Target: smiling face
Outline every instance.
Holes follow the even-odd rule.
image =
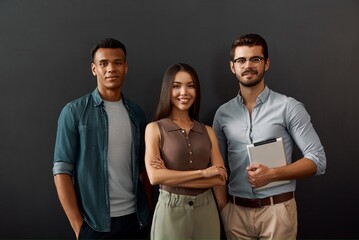
[[[172,85],[171,98],[171,102],[173,106],[172,111],[176,110],[187,111],[188,111],[194,102],[196,98],[196,87],[194,82],[190,74],[184,71],[179,71],[175,76]]]
[[[102,97],[106,98],[106,96],[115,94],[120,96],[123,82],[128,70],[125,54],[123,50],[119,48],[99,48],[95,53],[93,62],[91,65],[93,75],[97,77],[97,83],[99,91]]]
[[[231,70],[236,76],[239,81],[240,85],[244,87],[253,87],[259,84],[263,84],[264,76],[265,72],[269,69],[269,59],[265,60],[261,60],[258,64],[254,64],[248,60],[254,57],[258,57],[263,58],[263,51],[262,46],[251,46],[253,47],[245,46],[239,46],[235,49],[234,56],[233,60],[240,59],[248,59],[244,64],[240,64],[234,61],[230,61],[230,66]]]

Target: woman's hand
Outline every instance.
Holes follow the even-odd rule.
[[[228,177],[226,169],[222,166],[220,165],[216,165],[218,166],[213,166],[209,167],[206,169],[202,170],[203,176],[203,177],[208,178],[215,176],[220,175],[224,181],[227,181]]]
[[[156,154],[156,159],[153,159],[150,164],[153,167],[157,169],[167,169],[167,167],[165,165],[163,160],[157,155]]]

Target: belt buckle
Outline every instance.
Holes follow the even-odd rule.
[[[262,200],[263,199],[246,199],[246,202],[249,204],[247,205],[253,208],[261,208],[263,207]]]
[[[262,203],[262,199],[258,199],[258,208],[262,208],[263,207]]]

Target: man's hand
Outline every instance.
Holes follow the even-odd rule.
[[[253,188],[256,188],[264,186],[270,183],[272,180],[271,175],[272,177],[272,169],[271,169],[264,165],[255,163],[250,165],[247,168],[248,178],[249,182]]]
[[[73,226],[72,226],[76,236],[76,240],[77,239],[79,238],[79,234],[82,226],[83,224],[83,219],[82,221],[76,224],[74,222]]]

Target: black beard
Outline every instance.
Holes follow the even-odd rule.
[[[263,80],[264,76],[264,72],[265,73],[264,71],[261,75],[258,75],[256,79],[254,80],[256,81],[246,82],[242,81],[240,77],[236,77],[238,78],[241,85],[245,87],[253,87],[257,85]],[[256,71],[255,73],[257,73]],[[242,75],[243,77],[243,74]]]
[[[253,87],[260,83],[262,80],[263,79],[257,79],[256,81],[252,82],[246,82],[240,81],[241,85],[247,87]]]

